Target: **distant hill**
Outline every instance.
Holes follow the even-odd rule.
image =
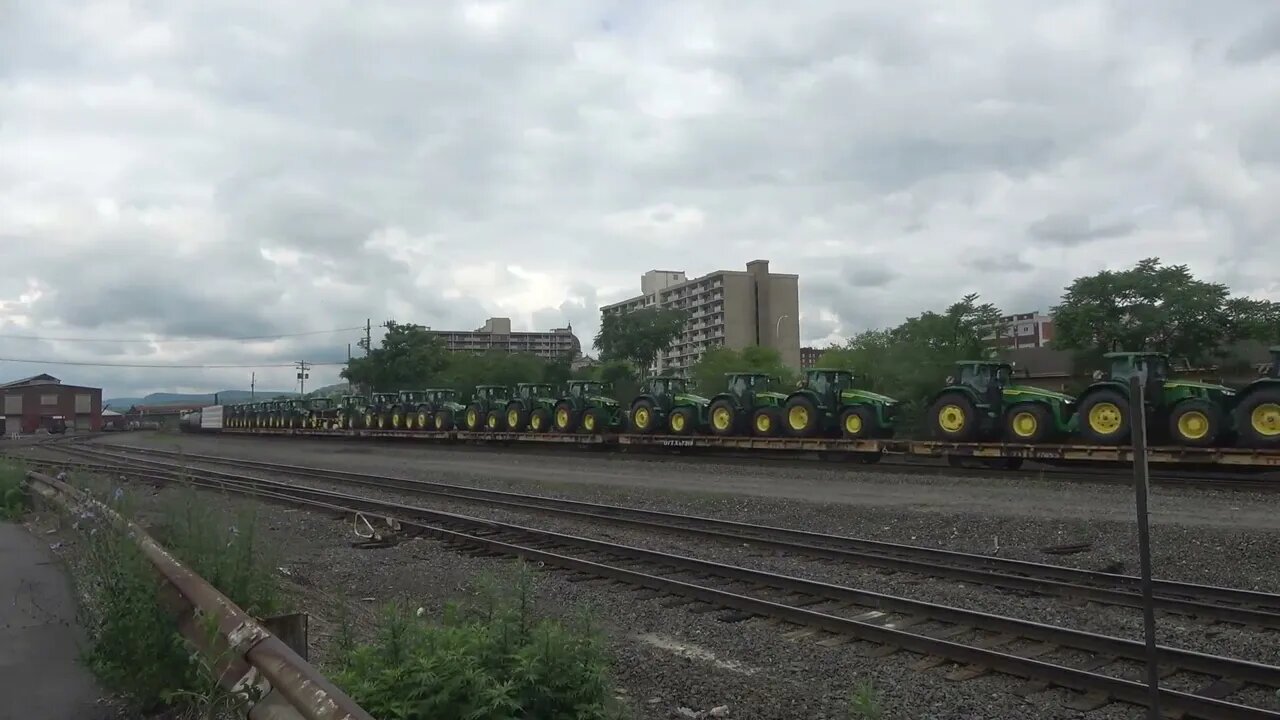
[[[134,405],[174,405],[203,404],[210,405],[214,403],[214,394],[153,393],[143,397],[126,397],[106,399],[103,403],[118,411],[123,411]],[[238,390],[227,390],[217,393],[218,402],[225,404],[247,402],[252,398],[262,400],[282,396],[292,396],[297,394],[290,391],[258,391],[252,394],[248,391]]]

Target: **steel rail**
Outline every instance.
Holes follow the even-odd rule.
[[[347,482],[437,496],[605,522],[618,522],[657,530],[741,542],[817,557],[860,563],[924,575],[942,577],[1050,595],[1077,597],[1108,604],[1136,607],[1141,603],[1137,577],[958,552],[719,519],[454,485],[437,482],[206,455],[182,454],[153,449],[128,447],[128,451],[211,464],[261,469],[330,481]],[[1157,608],[1171,612],[1280,629],[1280,595],[1269,593],[1164,580],[1156,580]],[[95,447],[92,452],[124,459],[130,458]]]
[[[544,562],[676,594],[747,613],[775,617],[800,624],[969,664],[973,673],[991,669],[1144,705],[1146,685],[1095,672],[1117,659],[1140,660],[1145,646],[1135,641],[941,605],[598,540],[279,481],[196,470],[189,470],[186,481],[207,487],[307,504],[315,503],[329,510],[339,506],[351,513],[367,513],[444,540]],[[1280,667],[1163,646],[1159,648],[1161,663],[1179,671],[1273,688],[1280,687]],[[803,595],[810,599],[798,605],[830,601],[870,608],[856,618],[847,618],[618,566],[618,562],[658,566],[670,574],[672,570]],[[1208,720],[1278,719],[1280,712],[1237,704],[1193,693],[1161,690],[1162,706]],[[910,631],[907,627],[926,620],[952,625],[951,637],[975,629],[995,634],[971,645]],[[1057,647],[1085,651],[1096,657],[1087,671],[1038,659]],[[1020,638],[1043,643],[1027,657],[997,649]],[[908,618],[895,627],[868,621],[872,618],[890,619],[890,613]],[[560,551],[574,547],[607,559],[566,556]]]

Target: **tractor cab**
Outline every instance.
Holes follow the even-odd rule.
[[[658,405],[668,411],[674,397],[690,392],[690,382],[684,378],[668,376],[650,377],[645,383],[642,394],[652,396],[658,401]]]
[[[1255,448],[1280,449],[1280,345],[1270,348],[1271,362],[1259,367],[1260,377],[1239,391],[1234,410],[1234,422],[1241,444]]]
[[[777,377],[761,373],[729,373],[725,375],[727,379],[728,394],[743,408],[751,408],[761,404],[774,404],[785,399],[785,395],[774,390],[780,381]]]
[[[373,393],[371,397],[371,403],[376,406],[381,407],[389,407],[395,404],[399,398],[399,394],[391,392],[383,392],[381,393]]]
[[[334,404],[333,400],[327,397],[310,398],[306,403],[307,408],[312,411],[325,411],[333,408]]]
[[[366,403],[366,399],[362,396],[358,395],[343,395],[338,402],[338,406],[344,409],[354,410],[360,408]]]
[[[548,398],[554,399],[557,394],[554,385],[547,383],[517,383],[516,388],[516,397],[531,402]]]
[[[584,401],[589,398],[601,398],[606,397],[612,393],[613,389],[611,384],[595,381],[572,380],[567,383],[567,396],[572,399],[580,401]]]
[[[456,403],[458,394],[454,389],[429,389],[424,392],[429,402],[437,405],[443,403]]]
[[[805,371],[804,375],[801,381],[801,387],[806,388],[824,400],[826,405],[836,405],[833,399],[839,397],[840,392],[854,387],[855,378],[851,372],[845,370],[813,368]]]
[[[401,390],[398,394],[398,402],[402,404],[412,405],[416,405],[427,401],[427,391]]]
[[[1160,353],[1138,352],[1113,352],[1103,356],[1108,361],[1107,380],[1127,386],[1133,377],[1138,377],[1144,386],[1148,405],[1158,402],[1163,385],[1169,378],[1169,361],[1167,355]],[[1103,380],[1100,372],[1095,374],[1095,380]]]
[[[474,398],[476,401],[493,402],[505,402],[511,396],[510,389],[504,385],[478,385],[475,387]]]
[[[957,385],[969,388],[974,391],[984,404],[999,405],[1004,389],[1012,384],[1013,369],[1011,364],[992,361],[959,361],[957,365],[957,372],[955,376],[948,378],[947,385]]]

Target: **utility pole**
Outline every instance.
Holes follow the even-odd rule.
[[[371,345],[371,319],[367,317],[366,322],[365,334],[362,346],[365,351],[365,356],[368,357],[370,353]]]
[[[305,396],[305,382],[309,377],[308,369],[310,369],[311,365],[305,361],[299,361],[295,363],[297,370],[297,378],[299,382],[300,392],[300,396]]]
[[[256,371],[251,372],[251,401],[253,401],[255,397],[256,377]]]

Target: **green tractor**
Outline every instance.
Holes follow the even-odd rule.
[[[1235,411],[1235,423],[1241,444],[1255,448],[1274,449],[1280,448],[1280,346],[1270,347],[1271,359],[1269,364],[1262,367],[1262,376],[1238,392]]]
[[[367,429],[388,429],[391,424],[392,410],[399,401],[399,394],[392,392],[372,393],[369,403],[365,406],[363,427]]]
[[[691,435],[707,425],[707,410],[710,403],[709,399],[690,392],[687,381],[683,378],[658,376],[649,378],[644,384],[639,395],[631,402],[627,418],[630,429],[634,432],[642,434],[652,434],[663,428],[673,435]]]
[[[511,392],[508,387],[501,385],[477,385],[471,403],[467,406],[463,420],[463,429],[472,432],[495,432],[505,428],[505,421],[502,415],[511,399]]]
[[[1231,411],[1235,404],[1235,390],[1222,385],[1171,379],[1167,354],[1151,352],[1115,352],[1104,355],[1109,362],[1108,372],[1095,372],[1095,381],[1082,395],[1079,402],[1078,430],[1084,440],[1093,444],[1114,445],[1126,443],[1131,435],[1129,385],[1131,378],[1138,377],[1144,386],[1145,411],[1155,437],[1169,440],[1178,445],[1201,447],[1213,447],[1233,433]]]
[[[262,403],[252,402],[245,405],[243,413],[242,427],[253,429],[260,427],[261,420],[260,417]]]
[[[441,432],[455,430],[457,423],[457,419],[463,416],[467,408],[458,401],[458,394],[454,389],[438,388],[427,390],[429,401],[431,425],[435,431]]]
[[[549,383],[517,383],[514,395],[506,405],[504,422],[498,426],[512,432],[523,432],[528,430],[535,432],[544,432],[550,429],[552,414],[556,405],[558,394],[556,387]]]
[[[300,427],[315,428],[328,428],[330,414],[334,407],[332,399],[325,397],[314,397],[301,402],[297,414],[300,420]]]
[[[355,395],[344,395],[335,401],[331,401],[330,407],[322,413],[322,419],[330,429],[353,429],[357,427],[367,401],[363,396]]]
[[[961,361],[956,363],[958,374],[947,378],[947,386],[934,395],[930,403],[929,418],[936,439],[957,442],[993,441],[1002,438],[1009,442],[1033,444],[1046,442],[1069,433],[1076,403],[1070,395],[1013,383],[1013,368],[1011,364],[997,361]]]
[[[304,426],[304,402],[300,399],[280,400],[277,405],[276,415],[277,417],[277,427],[288,428],[299,428]]]
[[[791,436],[804,437],[839,434],[848,439],[859,439],[892,436],[898,403],[894,398],[857,388],[855,375],[848,371],[836,369],[813,368],[805,371],[799,388],[788,396],[779,414],[779,408],[767,407],[757,409],[752,418],[752,430],[755,435],[770,436],[778,434],[781,424]]]
[[[742,434],[748,430],[748,424],[766,416],[770,427],[778,427],[781,423],[782,406],[787,400],[787,394],[770,389],[780,382],[776,377],[761,373],[727,373],[727,391],[712,397],[708,411],[708,426],[711,433],[718,436],[730,436]]]
[[[424,421],[429,413],[427,390],[402,390],[397,393],[395,402],[390,409],[388,420],[390,429],[399,430],[406,430],[425,429],[425,425],[420,426],[418,422],[420,414]]]
[[[608,384],[596,381],[572,380],[567,383],[566,395],[555,404],[553,419],[554,429],[559,432],[570,433],[580,430],[590,435],[607,431],[615,431],[623,426],[623,416],[620,404],[615,398],[611,397],[612,387]]]

